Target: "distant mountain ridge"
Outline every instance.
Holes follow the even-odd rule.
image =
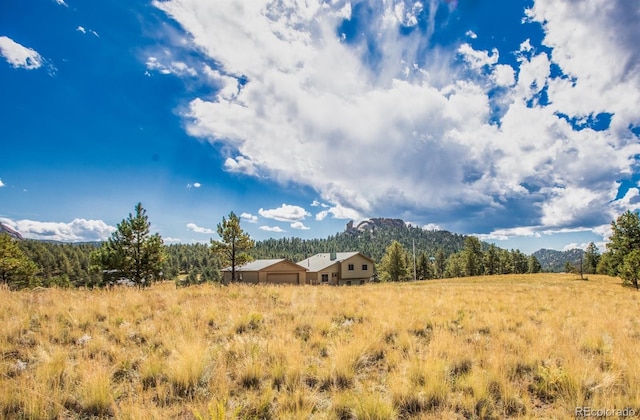
[[[575,266],[578,266],[584,255],[584,251],[580,249],[573,249],[565,251],[561,251],[546,249],[541,249],[531,254],[538,259],[544,271],[561,272],[565,271],[566,262],[568,262]]]
[[[335,234],[323,239],[303,239],[294,237],[256,241],[256,247],[250,252],[255,259],[266,258],[287,258],[293,261],[300,261],[317,253],[358,251],[379,262],[386,249],[395,239],[406,249],[411,251],[415,245],[416,255],[424,252],[429,256],[435,256],[436,252],[441,248],[447,257],[463,248],[465,236],[442,230],[427,230],[407,224],[402,219],[382,218],[372,218],[360,222],[356,224],[352,221],[347,223],[344,231]]]

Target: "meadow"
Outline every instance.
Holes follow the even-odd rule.
[[[620,279],[592,275],[584,282],[569,273],[480,277],[397,284],[374,284],[355,287],[206,285],[175,290],[173,283],[157,284],[147,289],[79,290],[43,289],[13,292],[0,289],[0,418],[234,419],[379,419],[412,418],[426,419],[573,418],[577,407],[640,410],[640,292],[620,286]]]

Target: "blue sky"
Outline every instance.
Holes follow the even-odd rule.
[[[640,104],[640,5],[625,0],[417,1],[276,0],[247,2],[234,0],[96,1],[88,3],[71,0],[5,0],[0,5],[0,134],[3,159],[0,165],[0,220],[30,238],[78,241],[106,239],[139,200],[148,211],[153,228],[169,243],[208,242],[221,218],[231,211],[243,216],[243,226],[256,240],[271,237],[325,237],[342,230],[348,221],[376,217],[401,218],[414,225],[476,235],[499,246],[532,252],[540,248],[584,247],[591,240],[603,246],[611,220],[624,211],[639,209]]]

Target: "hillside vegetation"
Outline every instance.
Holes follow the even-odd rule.
[[[85,418],[95,416],[125,418],[387,419],[392,418],[570,418],[576,407],[631,408],[640,413],[640,320],[640,292],[619,286],[619,279],[592,275],[587,282],[576,280],[576,275],[538,274],[480,277],[407,283],[372,284],[354,288],[204,285],[176,290],[173,283],[159,283],[146,289],[118,288],[112,290],[40,289],[12,292],[0,289],[0,388],[0,418]]]

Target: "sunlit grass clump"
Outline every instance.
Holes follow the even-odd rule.
[[[212,419],[255,418],[263,419],[526,418],[571,418],[579,406],[640,411],[640,318],[640,294],[620,286],[618,280],[591,275],[588,282],[578,281],[571,275],[534,275],[468,278],[416,283],[370,285],[355,287],[200,286],[176,290],[171,284],[159,284],[148,289],[0,291],[0,418],[187,418]]]

